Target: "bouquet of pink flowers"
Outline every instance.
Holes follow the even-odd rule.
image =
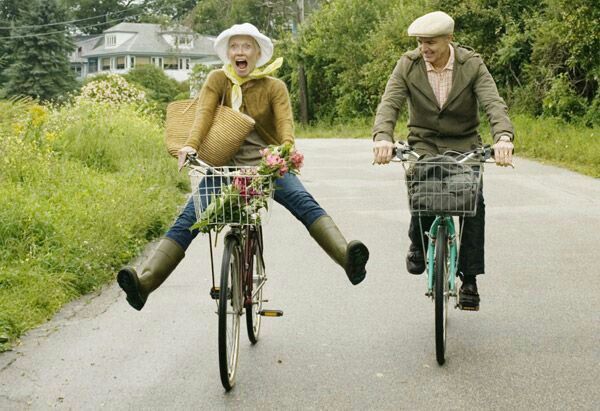
[[[214,230],[218,233],[228,224],[234,223],[241,224],[260,224],[261,209],[267,210],[275,188],[274,181],[288,173],[298,174],[300,169],[303,165],[304,156],[294,148],[292,144],[287,143],[280,146],[270,146],[260,151],[262,158],[258,166],[238,169],[229,174],[225,180],[229,183],[221,185],[219,194],[211,194],[211,202],[203,211],[198,221],[192,228],[205,233]]]

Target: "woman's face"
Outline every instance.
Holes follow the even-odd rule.
[[[242,77],[246,77],[255,69],[257,60],[260,56],[260,49],[253,37],[245,35],[240,35],[236,36],[232,36],[229,40],[228,57],[231,64],[238,76]]]

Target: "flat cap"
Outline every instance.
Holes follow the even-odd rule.
[[[454,30],[454,20],[447,14],[441,11],[436,11],[424,15],[414,20],[408,28],[408,35],[415,37],[434,37],[452,34]]]

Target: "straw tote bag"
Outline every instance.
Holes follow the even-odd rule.
[[[216,110],[210,130],[200,144],[198,151],[199,159],[215,167],[227,165],[241,146],[248,134],[254,129],[255,121],[250,116],[234,110],[223,104],[224,97]],[[194,121],[199,98],[194,99],[180,100],[171,103],[167,106],[165,140],[169,154],[177,158],[177,151],[184,146],[187,140]]]

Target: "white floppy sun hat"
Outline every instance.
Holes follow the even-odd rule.
[[[228,52],[229,40],[232,36],[245,35],[253,37],[260,47],[261,54],[256,64],[256,67],[260,67],[267,63],[272,58],[273,52],[273,44],[270,38],[264,35],[253,25],[249,23],[245,23],[241,24],[236,24],[219,34],[214,44],[214,50],[225,65],[229,63]]]

